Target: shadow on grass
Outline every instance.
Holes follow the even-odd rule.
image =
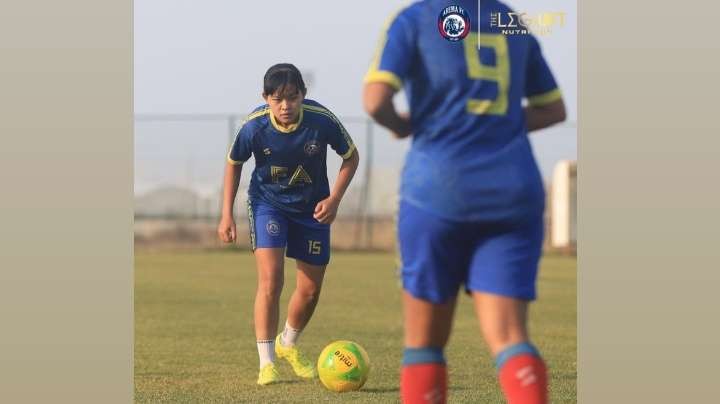
[[[359,392],[378,393],[399,392],[399,387],[393,387],[389,388],[364,388],[360,390],[359,391]]]
[[[388,388],[363,388],[358,392],[377,393],[384,393],[395,392],[399,393],[399,387],[392,387]],[[453,386],[449,386],[448,389],[452,391],[460,391],[471,390],[466,387],[456,386],[458,387]]]
[[[299,380],[282,380],[275,383],[278,384],[302,384],[307,383],[307,381]]]
[[[272,386],[283,385],[300,384],[305,382],[301,380],[281,380],[275,382],[268,385],[259,385],[255,383],[254,386],[261,390],[269,388],[272,388]]]

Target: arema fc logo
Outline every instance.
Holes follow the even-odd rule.
[[[441,34],[446,40],[454,42],[462,40],[469,34],[471,27],[469,16],[465,9],[457,5],[450,5],[443,9],[438,18],[438,28]]]
[[[308,156],[312,156],[316,154],[320,151],[320,147],[316,141],[315,140],[311,140],[304,145],[304,151]]]
[[[277,236],[280,232],[280,227],[279,223],[272,219],[267,223],[266,228],[267,232],[272,236]]]

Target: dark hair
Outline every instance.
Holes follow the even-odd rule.
[[[274,94],[277,90],[284,89],[288,85],[295,86],[304,96],[307,91],[301,73],[293,64],[287,63],[280,63],[274,65],[267,70],[264,77],[264,84],[263,93],[267,96]]]

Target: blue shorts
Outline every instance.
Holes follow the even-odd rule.
[[[251,244],[253,251],[258,248],[287,248],[286,257],[294,258],[313,265],[327,265],[330,257],[330,225],[320,223],[312,217],[312,213],[288,213],[262,201],[253,200],[248,202],[248,214]]]
[[[451,221],[437,217],[403,201],[400,206],[398,228],[403,288],[415,297],[437,303],[442,303],[457,295],[460,285],[464,284],[466,290],[495,294],[525,300],[534,300],[536,296],[535,286],[539,260],[541,255],[544,231],[542,213],[519,223],[480,223]]]

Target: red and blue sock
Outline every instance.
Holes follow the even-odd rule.
[[[508,404],[548,404],[547,371],[545,364],[536,348],[528,342],[524,342],[507,347],[497,355],[495,360],[500,384]]]
[[[445,404],[447,400],[447,369],[444,354],[442,348],[424,347],[426,348],[404,348],[401,378],[401,399],[403,404]]]

